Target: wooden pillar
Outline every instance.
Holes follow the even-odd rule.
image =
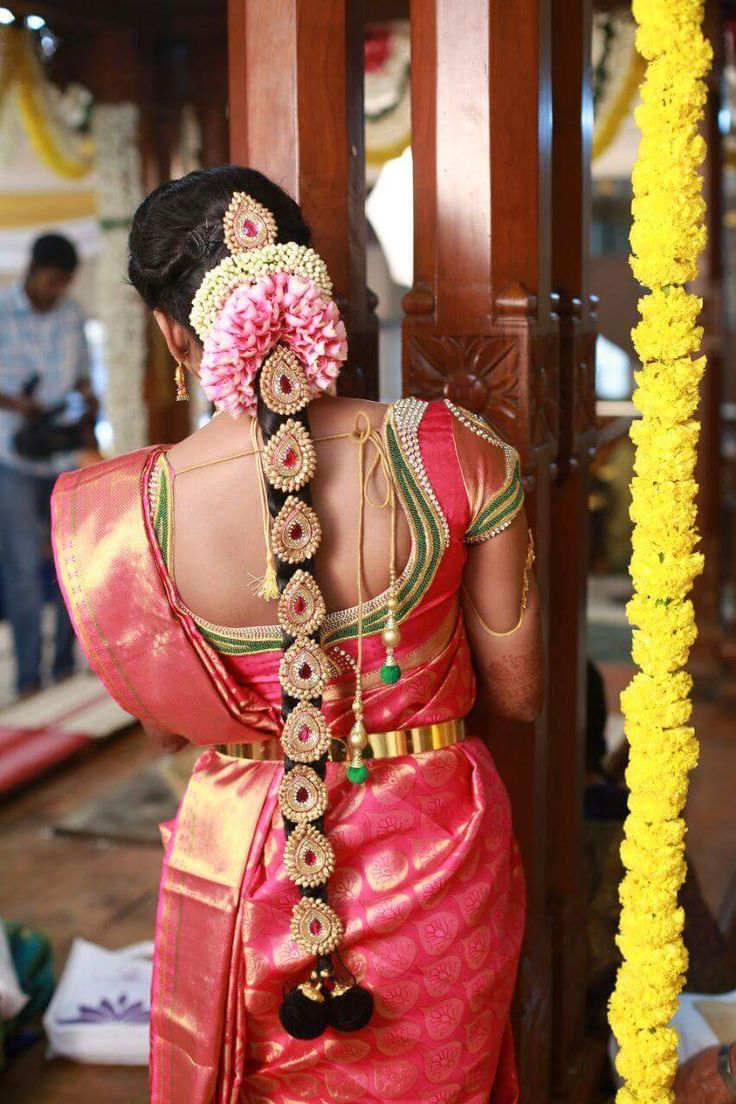
[[[148,36],[145,41],[148,52],[146,109],[149,142],[145,148],[144,170],[152,189],[178,174],[176,161],[180,137],[181,114],[184,103],[189,99],[192,84],[190,67],[195,48],[183,38]],[[173,442],[183,439],[192,430],[189,404],[177,402],[174,381],[175,364],[157,325],[152,321],[147,383],[150,435],[151,440]]]
[[[590,153],[593,110],[590,76],[591,21],[589,0],[552,0],[552,71],[554,119],[552,193],[552,283],[557,296],[560,321],[560,406],[557,472],[552,485],[550,564],[549,646],[553,675],[549,703],[548,804],[548,896],[552,928],[552,1071],[550,1100],[591,1101],[606,1058],[603,1043],[586,1038],[587,942],[586,937],[587,889],[583,858],[583,793],[586,723],[586,599],[589,552],[588,499],[590,458],[596,442],[595,395],[595,303],[590,294]]]
[[[227,107],[228,92],[227,45],[225,38],[212,34],[194,50],[192,60],[195,70],[194,99],[202,134],[201,161],[203,167],[208,168],[226,164],[229,160],[229,141]]]
[[[261,170],[288,190],[301,204],[313,230],[315,246],[328,265],[348,331],[350,350],[348,369],[340,376],[343,392],[375,398],[377,391],[377,325],[366,288],[365,265],[363,70],[364,9],[359,0],[228,0],[230,139],[232,160]]]
[[[545,620],[549,601],[551,483],[555,473],[559,412],[558,325],[551,294],[550,239],[550,165],[551,137],[550,0],[412,0],[412,121],[414,166],[415,284],[405,298],[404,368],[407,391],[427,397],[445,396],[485,416],[514,443],[522,455],[527,489],[527,512],[537,540],[537,568]],[[549,1104],[550,960],[547,884],[546,813],[548,717],[534,725],[504,725],[485,717],[485,734],[512,798],[515,826],[523,853],[528,887],[527,933],[518,989],[517,1039],[524,1104]]]

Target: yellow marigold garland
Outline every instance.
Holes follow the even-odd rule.
[[[699,425],[694,419],[705,358],[696,358],[703,332],[696,322],[703,303],[682,286],[695,277],[698,257],[705,244],[704,208],[700,170],[706,149],[699,128],[706,97],[705,78],[712,52],[702,33],[703,0],[634,0],[638,50],[648,63],[636,120],[643,136],[633,176],[632,271],[641,284],[651,289],[639,302],[641,320],[632,333],[641,363],[634,400],[643,417],[631,429],[636,448],[631,514],[635,524],[631,565],[634,594],[626,612],[633,627],[633,659],[640,669],[622,697],[631,756],[627,776],[630,794],[622,856],[626,871],[620,890],[622,909],[618,942],[623,959],[610,1005],[610,1022],[621,1047],[616,1065],[625,1082],[618,1095],[618,1104],[664,1104],[673,1100],[672,1084],[677,1063],[677,1034],[670,1026],[688,964],[682,937],[683,917],[677,898],[685,874],[683,812],[689,775],[697,760],[697,743],[690,722],[691,678],[683,669],[696,634],[693,606],[687,596],[703,562],[697,549],[695,464]]]

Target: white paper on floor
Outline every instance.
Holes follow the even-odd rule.
[[[59,1055],[85,1063],[120,1065],[147,1065],[149,1055],[149,1030],[153,943],[148,941],[114,951],[107,950],[78,937],[73,944],[58,986],[44,1019],[44,1026],[49,1041],[51,1056]]]

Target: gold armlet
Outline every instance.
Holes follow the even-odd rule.
[[[469,592],[464,585],[462,589],[470,607],[484,632],[493,637],[499,638],[511,636],[521,628],[528,603],[529,584],[531,572],[535,559],[535,554],[533,534],[529,530],[529,541],[523,576],[520,616],[515,626],[508,631],[496,631],[490,628],[475,605]]]

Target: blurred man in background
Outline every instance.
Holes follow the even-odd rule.
[[[74,244],[59,234],[47,234],[35,240],[25,280],[0,292],[0,558],[5,608],[12,627],[17,665],[17,691],[24,697],[41,688],[42,565],[46,544],[43,524],[48,521],[50,493],[58,473],[74,468],[83,439],[94,433],[95,400],[88,379],[89,359],[81,312],[67,294],[79,262]],[[56,587],[56,633],[52,677],[58,681],[72,674],[74,664],[73,632],[63,603]]]

